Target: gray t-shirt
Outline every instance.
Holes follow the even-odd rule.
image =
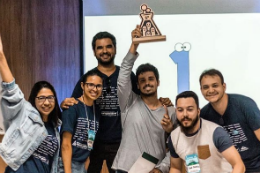
[[[166,141],[165,132],[162,127],[160,123],[165,113],[164,107],[160,107],[155,110],[151,110],[143,101],[140,96],[132,92],[132,88],[130,77],[133,66],[137,56],[130,53],[129,52],[124,59],[121,66],[118,79],[118,91],[119,104],[121,111],[121,119],[123,131],[122,136],[120,147],[114,160],[112,168],[116,170],[129,171],[131,167],[138,158],[145,152],[159,159],[158,165],[160,170],[164,172],[169,172],[169,165],[165,164],[166,163],[161,164],[162,160],[166,157]],[[170,116],[173,123],[176,119],[174,108],[172,107],[168,107],[169,116]]]

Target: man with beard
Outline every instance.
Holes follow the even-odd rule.
[[[112,167],[114,169],[119,173],[123,173],[128,172],[139,157],[145,152],[159,160],[157,166],[153,170],[149,170],[153,173],[169,173],[169,165],[162,163],[162,161],[166,156],[166,138],[165,131],[169,133],[173,130],[173,123],[175,120],[174,108],[164,106],[157,97],[157,89],[159,85],[159,74],[157,68],[150,64],[149,63],[140,65],[136,70],[137,84],[138,89],[140,89],[140,95],[135,94],[132,90],[131,80],[130,78],[132,69],[138,56],[137,50],[138,44],[132,43],[129,52],[123,60],[118,77],[118,90],[117,90],[121,112],[121,121],[123,130],[121,143]],[[132,38],[141,37],[140,25],[135,28],[132,32]]]
[[[111,34],[107,32],[99,32],[93,37],[92,44],[92,48],[95,56],[98,62],[98,66],[94,68],[101,72],[103,79],[103,93],[101,97],[97,99],[95,103],[96,109],[100,109],[100,116],[99,129],[96,136],[93,149],[90,155],[90,164],[88,168],[88,173],[100,173],[104,159],[105,159],[110,173],[114,172],[111,168],[114,159],[120,144],[122,131],[121,124],[120,110],[118,105],[117,88],[117,80],[120,68],[114,64],[114,60],[116,53],[116,38]],[[78,82],[75,87],[71,98],[66,98],[61,105],[62,108],[65,109],[78,102],[73,98],[77,98],[82,95],[82,90],[80,84],[82,77]],[[138,93],[138,90],[136,86],[136,82],[134,73],[131,73],[132,87],[134,92]]]
[[[234,94],[229,94],[225,93],[226,87],[223,76],[220,71],[214,69],[210,69],[203,72],[200,77],[200,81],[201,91],[205,99],[209,101],[209,102],[206,106],[202,108],[201,113],[201,117],[208,120],[216,123],[224,127],[224,128],[229,134],[232,140],[234,145],[240,154],[243,161],[245,165],[247,173],[260,173],[260,113],[259,109],[254,101],[250,98],[242,95]]]
[[[92,44],[92,48],[95,56],[98,62],[98,66],[94,68],[101,72],[103,79],[103,93],[101,97],[97,99],[95,103],[96,109],[100,109],[100,116],[99,129],[96,136],[93,149],[90,155],[90,164],[88,168],[88,173],[100,173],[102,168],[103,160],[106,160],[107,166],[110,173],[114,172],[111,168],[114,159],[120,144],[121,139],[122,135],[121,118],[121,114],[118,101],[117,90],[117,83],[120,67],[115,65],[114,61],[116,53],[116,38],[111,34],[107,32],[99,32],[93,37]],[[66,109],[74,104],[77,104],[77,101],[73,98],[79,98],[82,94],[82,90],[80,85],[82,78],[78,82],[75,87],[71,98],[67,98],[63,101],[61,105],[62,109]],[[131,86],[133,91],[138,94],[139,90],[137,89],[135,76],[133,72],[131,72]],[[163,103],[167,105],[171,105],[171,101],[166,98],[159,98]]]
[[[171,164],[170,173],[181,173],[182,164],[182,160],[184,161],[186,168],[186,172],[199,173],[197,172],[206,173],[212,172],[215,173],[227,173],[232,171],[232,173],[241,173],[245,171],[245,168],[239,154],[234,147],[230,138],[226,131],[222,127],[201,118],[200,117],[200,113],[198,97],[194,92],[190,91],[185,91],[176,96],[176,111],[177,121],[180,126],[173,130],[169,138],[168,146],[170,150],[171,156]]]

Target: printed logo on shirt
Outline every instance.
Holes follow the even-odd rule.
[[[228,126],[223,126],[225,130],[229,133],[229,135],[232,140],[235,147],[237,147],[237,144],[239,144],[243,142],[247,141],[247,137],[246,137],[244,132],[239,123],[235,123],[237,124],[226,125]],[[245,151],[245,147],[243,150]]]
[[[81,149],[86,149],[90,150],[92,149],[88,149],[88,142],[87,144],[88,138],[88,131],[91,130],[95,132],[96,134],[98,127],[99,129],[99,122],[95,122],[92,120],[85,118],[81,117],[77,119],[77,123],[75,133],[73,137],[72,147],[73,146],[74,146]],[[96,123],[95,126],[94,128],[94,123]]]
[[[117,94],[117,88],[113,87],[111,87],[111,90],[109,94],[103,94],[101,97],[96,100],[96,104],[99,105],[100,111],[102,116],[106,116],[110,117],[114,116],[118,116],[118,112],[117,111],[119,108],[119,104]],[[106,93],[107,92],[106,89],[103,89],[103,92]],[[109,110],[111,111],[108,111]]]
[[[51,135],[48,135],[45,139],[37,149],[32,155],[37,159],[41,160],[44,163],[48,165],[49,165],[49,158],[54,156],[54,154],[56,151],[58,147],[58,142],[57,138]]]
[[[249,148],[244,146],[240,147],[242,148],[237,148],[238,152],[241,152],[249,150]]]

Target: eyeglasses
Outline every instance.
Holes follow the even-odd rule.
[[[96,88],[98,90],[102,90],[103,86],[102,84],[98,84],[96,85],[92,83],[84,83],[88,86],[86,87],[91,90],[92,89]]]
[[[51,103],[55,102],[55,96],[46,96],[48,97],[44,96],[38,96],[40,97],[35,97],[37,98],[39,103],[43,103],[47,100],[46,99]]]

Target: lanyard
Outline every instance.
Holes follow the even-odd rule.
[[[87,108],[85,104],[83,94],[82,97],[83,101],[86,114],[86,116],[88,123],[88,130],[90,130],[90,126],[89,119],[87,111]],[[96,130],[95,129],[96,125],[95,116],[95,105],[93,101],[93,106],[94,120],[94,133]]]

